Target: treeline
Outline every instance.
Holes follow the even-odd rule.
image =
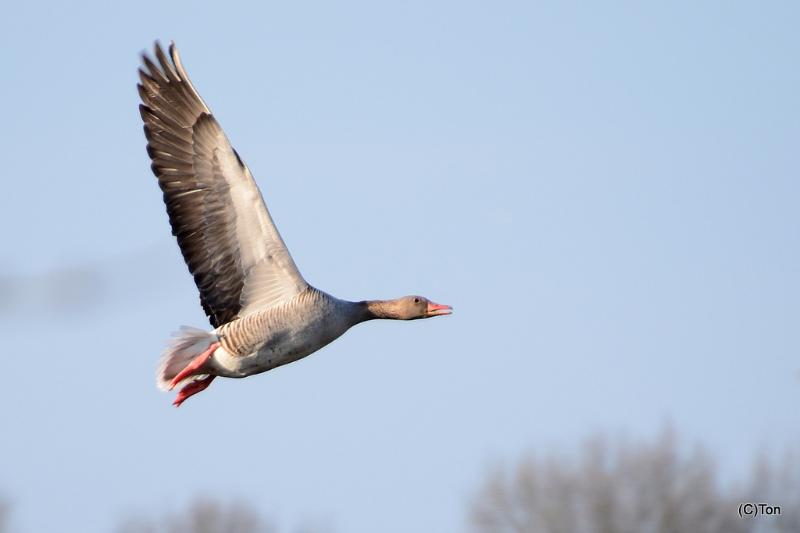
[[[777,459],[758,457],[752,462],[750,474],[743,480],[725,483],[720,479],[715,462],[704,449],[697,447],[688,450],[680,446],[672,431],[666,430],[651,442],[635,442],[599,436],[588,440],[577,453],[542,456],[531,453],[512,466],[496,468],[488,473],[469,506],[470,529],[476,533],[800,533],[800,467],[797,454],[788,453]]]
[[[749,474],[743,480],[722,482],[711,454],[700,447],[689,447],[680,443],[672,431],[666,430],[652,440],[635,442],[599,436],[589,439],[576,451],[546,455],[531,453],[508,465],[491,469],[466,503],[465,529],[474,533],[800,533],[800,454],[787,453],[778,458],[759,457],[753,460]],[[182,511],[159,516],[128,516],[120,521],[114,533],[279,533],[277,525],[249,504],[199,499]],[[316,524],[292,528],[291,533],[328,533],[335,530],[330,524]],[[0,501],[0,533],[9,533],[10,506]],[[419,514],[420,532],[425,530],[424,515]]]

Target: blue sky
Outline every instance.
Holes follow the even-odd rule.
[[[144,2],[135,5],[14,3],[5,9],[0,37],[3,177],[0,322],[5,332],[4,382],[0,390],[0,490],[14,506],[14,525],[21,531],[108,531],[125,514],[174,510],[197,495],[247,500],[286,525],[317,519],[342,532],[456,531],[462,529],[466,502],[488,464],[532,450],[570,449],[594,430],[651,436],[668,420],[690,441],[707,444],[729,477],[745,472],[756,449],[778,450],[798,442],[800,254],[799,250],[800,136],[798,6],[792,2],[571,3],[567,2],[220,3]],[[252,170],[300,270],[310,283],[341,298],[360,299],[419,293],[456,307],[448,319],[363,325],[302,362],[242,381],[220,381],[176,411],[154,385],[154,368],[166,337],[181,324],[206,325],[194,287],[171,237],[158,188],[146,156],[135,87],[138,54],[156,39],[176,41],[196,86]]]

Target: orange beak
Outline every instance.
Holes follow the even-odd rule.
[[[448,315],[452,313],[452,306],[447,305],[438,304],[433,302],[429,302],[427,306],[427,317],[430,317],[444,315]]]

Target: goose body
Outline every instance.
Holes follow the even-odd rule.
[[[256,312],[223,325],[215,331],[221,345],[214,353],[215,369],[221,377],[244,377],[266,371],[295,361],[313,353],[339,337],[364,317],[358,303],[338,299],[316,289],[310,287],[282,305]]]
[[[214,329],[209,331],[185,327],[175,334],[158,367],[157,384],[165,390],[182,384],[175,406],[208,387],[215,376],[240,378],[266,371],[297,360],[321,349],[358,323],[377,318],[407,320],[450,314],[451,308],[414,295],[396,299],[352,302],[336,298],[307,284],[297,268],[272,219],[249,169],[228,141],[222,129],[188,78],[174,44],[169,47],[169,57],[157,43],[154,49],[155,60],[144,53],[138,88],[142,103],[140,107],[152,170],[158,179],[174,236],[199,290],[201,304]]]

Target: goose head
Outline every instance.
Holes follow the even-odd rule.
[[[378,318],[400,320],[411,320],[435,317],[436,316],[448,315],[452,313],[452,306],[440,304],[431,301],[423,296],[412,295],[390,300],[383,300],[367,302],[368,309],[372,316],[369,318]]]

